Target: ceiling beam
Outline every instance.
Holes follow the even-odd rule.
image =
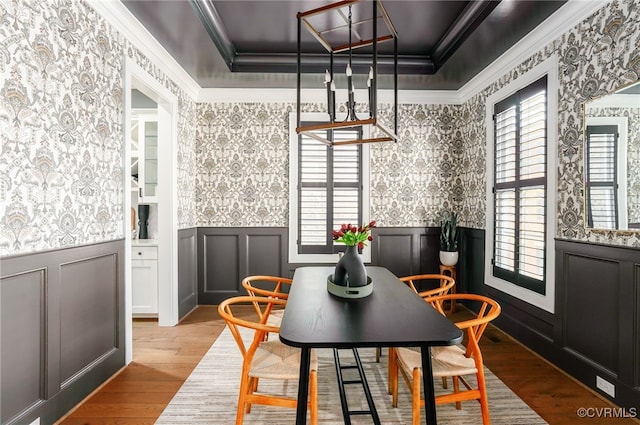
[[[230,71],[237,55],[235,48],[228,35],[221,18],[211,0],[189,0],[189,2],[205,28],[207,32],[219,51]]]
[[[295,53],[289,54],[266,54],[240,53],[235,56],[231,70],[233,72],[259,72],[292,73],[297,73],[297,57]],[[419,74],[432,75],[435,71],[434,63],[428,58],[413,56],[398,56],[398,74],[414,75]],[[324,73],[329,67],[329,56],[325,54],[302,54],[301,72],[307,74],[314,73]],[[372,57],[368,54],[353,54],[352,59],[352,67],[356,73],[367,73],[372,62]],[[393,55],[384,55],[378,54],[377,64],[379,74],[393,74],[394,60]],[[345,69],[349,59],[346,55],[342,56],[335,55],[334,60],[334,66],[338,69]]]
[[[231,72],[254,72],[297,73],[297,59],[296,54],[279,53],[273,54],[238,52],[230,38],[221,18],[211,0],[188,0],[222,57]],[[470,2],[458,18],[436,45],[432,55],[398,55],[398,75],[433,75],[453,53],[458,46],[463,42],[500,2],[492,0],[479,0]],[[302,53],[303,65],[302,73],[323,73],[328,66],[326,55]],[[393,56],[378,54],[378,72],[382,74],[393,74]],[[354,57],[354,66],[369,66],[372,60],[372,54],[360,54]],[[335,66],[346,66],[347,57],[335,56]]]
[[[495,8],[501,1],[478,0],[469,2],[465,8],[455,21],[435,46],[432,54],[433,62],[435,66],[435,73],[462,43]]]

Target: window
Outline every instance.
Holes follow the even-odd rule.
[[[289,252],[290,262],[336,262],[336,252],[344,249],[343,245],[334,243],[330,232],[344,223],[360,224],[368,220],[368,147],[362,144],[346,145],[331,147],[308,136],[295,134],[295,119],[294,118],[290,154],[291,192],[289,231]],[[317,132],[329,140],[350,140],[363,137],[362,128],[346,128],[332,131],[322,130]],[[307,114],[303,114],[304,125],[314,124]],[[363,255],[367,261],[371,257],[366,251]],[[326,114],[322,114],[322,120],[326,119]]]
[[[618,229],[618,204],[617,195],[618,183],[617,178],[618,174],[617,165],[618,135],[617,127],[609,125],[593,126],[587,126],[586,135],[587,151],[585,168],[586,172],[586,179],[585,183],[588,227]]]
[[[486,102],[487,184],[487,208],[485,242],[485,284],[511,296],[553,313],[555,309],[555,246],[556,202],[557,110],[557,58],[552,57],[522,75],[488,97]]]
[[[628,118],[607,109],[600,111],[596,109],[587,111],[585,119],[586,136],[585,159],[585,209],[587,226],[592,228],[625,230],[629,228],[629,206],[627,196],[628,181],[627,152]],[[608,104],[604,104],[603,108],[608,108]],[[600,116],[603,112],[606,116]]]
[[[494,110],[495,164],[494,185],[495,224],[494,229],[493,274],[502,279],[537,292],[544,294],[546,222],[546,148],[547,144],[546,85],[546,76],[495,105]]]
[[[298,249],[300,253],[321,254],[330,254],[336,252],[338,247],[334,247],[331,231],[344,223],[359,224],[362,220],[362,186],[361,182],[362,166],[362,145],[348,145],[333,147],[324,144],[304,135],[298,135],[299,173],[298,191],[299,196],[298,235]],[[330,141],[339,140],[351,140],[361,138],[362,129],[342,129],[332,131],[326,130],[315,132]],[[311,125],[314,123],[304,123],[304,125]]]

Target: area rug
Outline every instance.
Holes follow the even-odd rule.
[[[234,424],[242,359],[238,347],[226,327],[161,415],[155,424],[187,425],[202,424],[221,425]],[[391,404],[391,396],[387,394],[387,350],[383,349],[383,356],[379,364],[375,362],[375,349],[359,349],[359,353],[378,413],[382,424],[411,424],[410,394],[400,377],[399,407],[394,409]],[[485,367],[492,425],[547,424],[544,420],[531,409],[491,372]],[[332,349],[319,349],[318,353],[319,363],[319,424],[342,424],[343,422]],[[437,406],[438,424],[473,425],[482,423],[478,401],[462,402],[462,410],[456,410],[454,404]],[[244,424],[267,424],[282,425],[295,423],[295,409],[253,405],[250,414],[245,415]],[[272,382],[261,380],[259,388],[261,392],[286,393],[295,398],[297,392],[297,382]],[[361,409],[366,410],[366,399],[359,385],[348,385],[347,389],[349,408],[353,410]],[[352,416],[352,424],[372,424],[371,416]],[[342,364],[349,363],[350,350],[340,350],[340,356]],[[437,393],[443,389],[439,378],[435,383]],[[352,379],[346,374],[352,371],[345,371],[345,379]],[[244,334],[246,340],[250,334]]]

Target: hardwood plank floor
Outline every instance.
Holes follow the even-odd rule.
[[[224,322],[218,317],[216,306],[200,306],[178,325],[174,327],[158,327],[155,320],[134,320],[133,362],[57,423],[61,425],[149,425],[154,423],[188,376],[224,328]],[[485,364],[509,387],[551,425],[621,425],[638,424],[640,421],[627,418],[582,418],[577,415],[578,408],[595,408],[616,407],[530,351],[495,327],[488,327],[481,341]],[[461,307],[455,315],[469,315]]]

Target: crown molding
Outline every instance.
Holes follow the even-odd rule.
[[[196,99],[201,88],[165,49],[146,29],[119,0],[87,0],[88,5],[91,7],[147,57],[181,88],[194,99]]]
[[[464,103],[495,81],[497,77],[515,68],[534,53],[541,50],[554,40],[567,32],[610,2],[607,0],[570,0],[552,15],[534,29],[497,59],[485,68],[466,84],[456,92],[461,103]]]

